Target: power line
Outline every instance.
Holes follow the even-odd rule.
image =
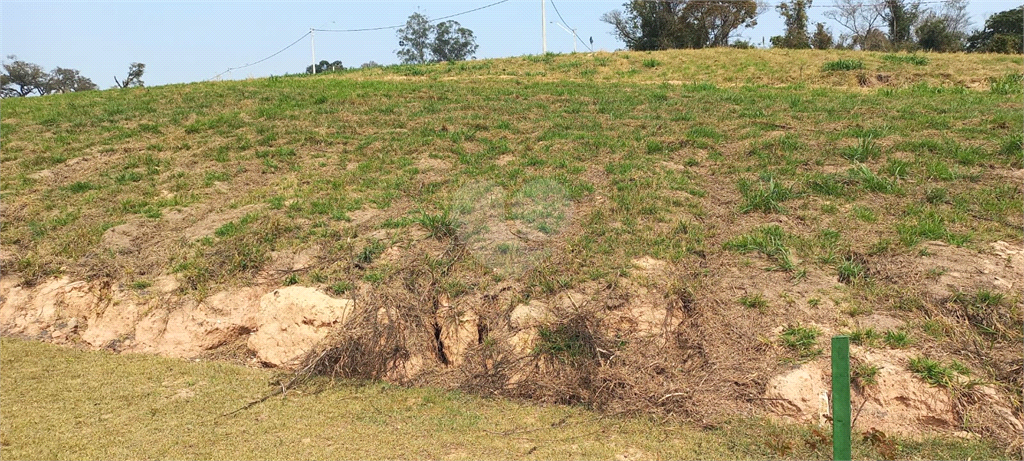
[[[215,79],[231,71],[248,67],[261,63],[276,56],[294,46],[315,31],[328,32],[357,32],[396,29],[404,26],[405,24],[398,25],[357,29],[311,29],[286,47],[260,60],[240,66],[230,68],[206,80],[208,81]],[[435,22],[470,13],[508,2],[510,0],[501,0],[496,2],[469,10],[428,21]]]
[[[400,25],[385,26],[369,28],[351,29],[313,29],[314,31],[327,32],[356,32],[373,31],[393,29],[397,29],[405,26],[405,24],[398,24]],[[504,3],[508,2],[510,0],[501,0],[496,2],[469,10],[454,14],[430,20],[428,22],[432,23],[478,11]]]
[[[573,30],[574,41],[576,37],[575,30],[577,29],[572,28],[563,18],[553,0],[549,0],[552,5],[558,16],[562,21],[568,28]],[[593,48],[585,42],[582,43],[593,53]]]
[[[307,32],[290,44],[277,52],[255,62],[236,67],[230,68],[221,73],[214,76],[206,81],[212,80],[221,76],[231,71],[248,67],[258,64],[267,60],[283,52],[292,47],[301,41],[306,37],[310,35],[311,32]]]

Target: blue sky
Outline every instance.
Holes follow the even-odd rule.
[[[329,29],[365,28],[403,24],[409,15],[418,11],[433,19],[487,5],[498,0],[450,1],[423,0],[405,1],[353,1],[331,2],[270,1],[190,1],[52,2],[5,0],[0,5],[0,57],[15,54],[20,59],[39,64],[48,70],[56,66],[76,68],[104,89],[114,85],[113,77],[123,78],[131,62],[146,63],[145,82],[149,86],[207,80],[229,68],[257,61],[286,47],[312,28]],[[541,53],[541,0],[512,0],[496,6],[453,18],[476,33],[479,59]],[[316,60],[340,60],[349,68],[372,60],[382,64],[397,63],[395,30],[363,32],[315,32]],[[611,27],[599,20],[602,13],[621,8],[623,1],[554,1],[566,22],[585,40],[594,39],[595,48],[611,51],[623,47],[611,34]],[[223,78],[237,79],[302,72],[311,62],[311,42],[308,36],[293,47],[262,63],[225,74]],[[782,33],[782,20],[772,6],[758,18],[758,27],[740,30],[740,35],[754,42]],[[572,52],[572,35],[551,22],[560,22],[549,0],[546,6],[548,52]],[[973,0],[969,8],[975,28],[980,28],[988,15],[1020,5],[1020,1],[994,0]],[[811,22],[825,21],[837,36],[840,28],[821,16],[832,0],[816,0],[811,12]]]

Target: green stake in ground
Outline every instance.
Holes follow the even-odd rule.
[[[849,343],[848,336],[837,336],[832,338],[831,346],[832,368],[832,408],[833,430],[833,460],[851,460],[851,413],[850,390]]]

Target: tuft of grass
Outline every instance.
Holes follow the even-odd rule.
[[[884,341],[890,348],[900,349],[904,348],[911,344],[911,340],[908,332],[903,330],[887,330],[884,336]]]
[[[847,333],[851,343],[863,346],[872,346],[876,344],[879,339],[883,336],[877,332],[873,328],[867,327],[869,328],[857,328]]]
[[[788,325],[779,336],[780,344],[794,352],[802,359],[811,359],[821,355],[823,353],[822,349],[817,347],[817,339],[821,332],[817,327],[805,327],[798,325]]]
[[[1017,94],[1024,92],[1024,74],[1018,73],[1011,73],[998,77],[989,77],[990,89],[992,93],[1004,95]]]
[[[740,304],[747,308],[756,309],[762,312],[766,309],[768,305],[767,301],[761,294],[757,293],[752,295],[744,295],[738,299]]]
[[[865,69],[864,63],[860,60],[852,59],[841,59],[827,62],[823,65],[822,70],[826,72],[839,71],[847,71]]]
[[[332,293],[336,295],[340,295],[352,290],[354,287],[352,283],[346,280],[341,280],[330,285],[329,289]]]
[[[764,213],[780,213],[786,211],[779,203],[797,197],[791,186],[787,186],[770,174],[762,174],[758,182],[752,182],[744,178],[738,182],[738,188],[743,200],[739,212],[746,213],[753,211],[760,211]]]
[[[760,226],[749,234],[742,235],[725,243],[724,247],[744,254],[755,251],[764,254],[776,263],[778,268],[788,272],[796,269],[791,258],[791,253],[785,242],[789,237],[781,227],[777,225]]]
[[[857,145],[841,150],[841,155],[846,159],[857,162],[866,162],[872,159],[877,158],[880,154],[880,150],[875,142],[873,136],[869,136],[859,137]]]
[[[917,66],[925,66],[930,62],[927,57],[914,54],[886,54],[881,57],[881,59],[889,63],[910,64]]]
[[[388,245],[386,242],[379,240],[372,240],[360,251],[356,258],[356,262],[361,265],[368,265],[370,264],[387,249]]]
[[[855,386],[860,389],[867,387],[873,386],[877,384],[877,375],[880,369],[877,365],[863,362],[858,362],[850,369],[850,376]]]
[[[651,58],[652,59],[645,59],[642,63],[644,67],[651,68],[655,68],[662,64],[659,60]]]
[[[425,228],[428,232],[430,237],[438,239],[443,239],[452,238],[456,236],[459,225],[457,219],[446,209],[439,213],[435,214],[430,214],[423,212],[412,218],[412,222],[419,224]]]
[[[129,286],[131,289],[138,290],[142,290],[148,288],[152,286],[152,282],[147,280],[137,280],[130,283]]]
[[[970,376],[971,372],[968,367],[955,360],[945,364],[939,361],[922,356],[918,356],[909,360],[908,369],[923,379],[930,384],[955,391],[964,389],[974,383],[965,379],[966,377]]]
[[[838,281],[848,284],[864,279],[866,275],[866,271],[862,264],[853,259],[847,258],[837,268]]]

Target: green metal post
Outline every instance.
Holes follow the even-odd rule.
[[[848,336],[834,336],[831,342],[832,376],[832,410],[833,432],[833,460],[851,461],[851,411],[850,388],[849,343]]]

